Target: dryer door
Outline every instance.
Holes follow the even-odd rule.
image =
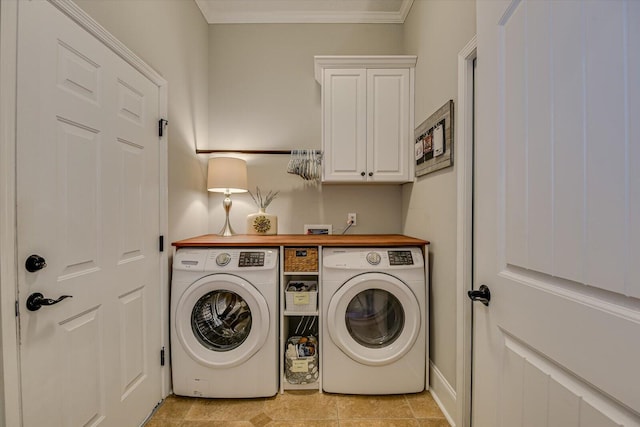
[[[190,286],[180,298],[174,314],[174,318],[179,343],[194,360],[203,365],[218,368],[226,368],[236,366],[246,361],[263,347],[269,332],[269,308],[265,299],[259,291],[247,281],[240,277],[227,274],[214,274],[202,278]]]
[[[373,366],[387,365],[396,361],[410,351],[421,330],[421,311],[417,298],[408,286],[400,280],[387,274],[377,273],[366,273],[354,277],[341,286],[331,298],[328,306],[327,328],[332,340],[347,356],[360,363]]]

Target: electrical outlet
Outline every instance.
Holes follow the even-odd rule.
[[[357,225],[357,214],[355,213],[348,213],[347,224],[351,224],[352,227]]]

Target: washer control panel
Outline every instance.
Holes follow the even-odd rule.
[[[245,249],[235,248],[179,248],[174,257],[173,270],[224,272],[256,270],[273,270],[278,268],[278,248],[249,248]]]
[[[260,267],[264,266],[265,258],[265,254],[263,250],[258,252],[240,252],[239,257],[239,262],[238,267]]]
[[[223,252],[225,253],[220,253],[216,258],[216,264],[219,266],[224,266],[228,264],[231,260],[231,256],[229,253]]]
[[[372,265],[377,265],[379,264],[381,260],[381,255],[376,252],[369,252],[368,254],[367,252],[366,258],[367,262]]]

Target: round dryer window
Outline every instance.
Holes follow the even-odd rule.
[[[190,285],[179,298],[175,313],[175,329],[179,342],[172,345],[181,345],[190,357],[202,365],[218,368],[234,367],[246,361],[264,346],[270,329],[269,318],[269,308],[264,297],[256,287],[243,278],[227,274],[213,274],[202,278]]]
[[[350,358],[365,365],[378,366],[390,364],[405,356],[412,348],[420,332],[422,315],[418,301],[415,295],[405,283],[393,276],[381,273],[366,273],[354,277],[343,284],[330,298],[327,316],[327,329],[332,341]]]
[[[347,305],[345,319],[346,326],[352,338],[361,345],[370,348],[383,348],[393,343],[400,336],[404,326],[405,315],[400,301],[390,292],[380,289],[367,289],[357,294]]]

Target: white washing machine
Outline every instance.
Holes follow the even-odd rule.
[[[176,395],[221,398],[241,398],[274,396],[279,387],[278,342],[278,248],[180,248],[174,255],[171,303],[171,344],[173,391]]]
[[[427,303],[426,272],[422,250],[418,247],[404,248],[324,248],[322,260],[322,330],[320,346],[322,357],[322,388],[328,392],[351,394],[394,394],[420,392],[425,389],[427,354]]]

